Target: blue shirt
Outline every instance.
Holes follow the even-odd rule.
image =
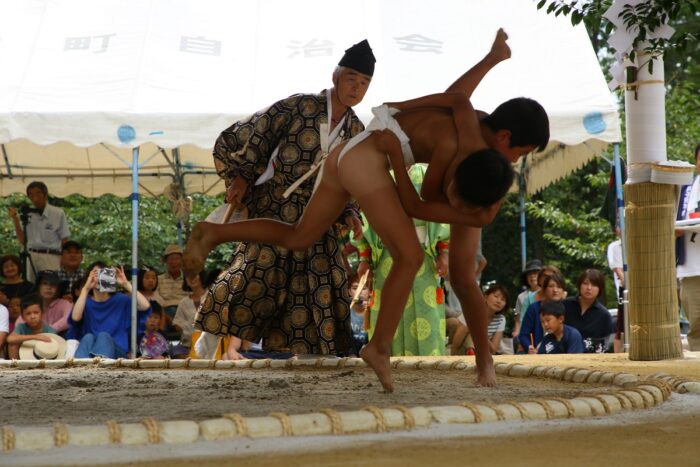
[[[576,329],[568,325],[564,324],[564,332],[561,340],[558,342],[553,334],[548,334],[543,337],[538,349],[538,354],[553,354],[576,353],[584,353],[584,348],[582,336]]]
[[[72,317],[72,312],[69,318],[69,324],[74,328],[79,329],[79,336],[80,338],[89,333],[96,335],[101,332],[107,332],[114,340],[117,345],[126,353],[129,348],[129,334],[131,326],[131,297],[121,293],[115,293],[107,300],[103,302],[96,301],[90,296],[87,297],[83,313],[82,320],[77,322],[78,327]]]
[[[538,301],[531,304],[527,309],[523,318],[519,335],[519,342],[526,352],[531,344],[530,339],[530,334],[533,334],[534,341],[533,346],[537,347],[544,335],[544,332],[540,321],[541,301]]]
[[[47,204],[42,214],[34,213],[30,213],[26,229],[27,239],[27,247],[38,249],[51,249],[60,251],[62,246],[62,240],[70,235],[66,218],[64,212],[60,209],[51,205]]]

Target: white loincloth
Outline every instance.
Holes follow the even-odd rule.
[[[363,141],[374,131],[383,130],[387,129],[393,132],[400,141],[405,164],[407,167],[413,165],[415,161],[410,145],[410,140],[393,116],[400,111],[397,109],[388,107],[387,105],[377,106],[371,109],[374,117],[364,131],[349,140],[339,155],[337,162],[339,164],[343,156],[351,149]]]

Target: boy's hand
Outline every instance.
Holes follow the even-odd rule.
[[[49,343],[51,342],[51,338],[49,336],[43,335],[34,335],[31,340],[35,340],[43,342]]]
[[[528,354],[537,354],[537,349],[532,345],[530,345],[528,350]]]
[[[508,36],[506,32],[501,28],[497,32],[496,37],[492,45],[492,47],[489,53],[489,56],[494,59],[498,62],[506,60],[511,57],[511,52],[510,48],[507,43]]]

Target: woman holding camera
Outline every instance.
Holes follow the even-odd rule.
[[[78,334],[80,342],[75,354],[75,358],[89,358],[93,357],[116,358],[127,358],[129,346],[129,334],[131,326],[131,297],[121,293],[115,293],[114,283],[109,279],[114,278],[119,285],[130,295],[133,288],[126,277],[122,268],[115,269],[107,268],[104,263],[96,262],[89,269],[89,273],[71,314],[69,321],[72,326],[76,326],[79,330]],[[137,309],[143,311],[150,308],[150,303],[141,293],[137,292]]]

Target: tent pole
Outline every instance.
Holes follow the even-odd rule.
[[[175,177],[177,185],[179,195],[183,200],[186,195],[184,187],[184,177],[182,171],[181,159],[180,157],[179,148],[175,147],[172,151],[175,173]],[[177,242],[181,247],[184,243],[183,233],[183,229],[184,225],[182,220],[178,219],[177,224]]]
[[[527,261],[526,242],[526,228],[525,205],[525,198],[526,184],[525,177],[523,172],[526,166],[527,156],[526,154],[523,158],[521,165],[521,169],[518,177],[519,185],[519,209],[521,245],[521,270],[524,270]]]
[[[623,193],[622,182],[619,143],[614,143],[613,148],[613,160],[615,176],[616,197],[617,221],[620,229],[620,233],[623,265],[624,284],[626,289],[627,283],[627,264],[626,257],[625,234],[624,209]],[[629,325],[627,301],[626,298],[627,294],[625,294],[621,306],[622,310],[618,309],[618,316],[621,311],[624,318],[625,327],[624,332],[624,341],[623,348],[626,353],[629,349],[629,334],[628,329]]]
[[[138,316],[137,306],[138,280],[138,209],[139,195],[138,176],[139,166],[138,162],[139,154],[139,146],[132,149],[132,193],[131,197],[132,207],[132,271],[131,280],[132,284],[131,317],[131,349],[133,353],[132,357],[136,359],[137,351],[137,338]]]

